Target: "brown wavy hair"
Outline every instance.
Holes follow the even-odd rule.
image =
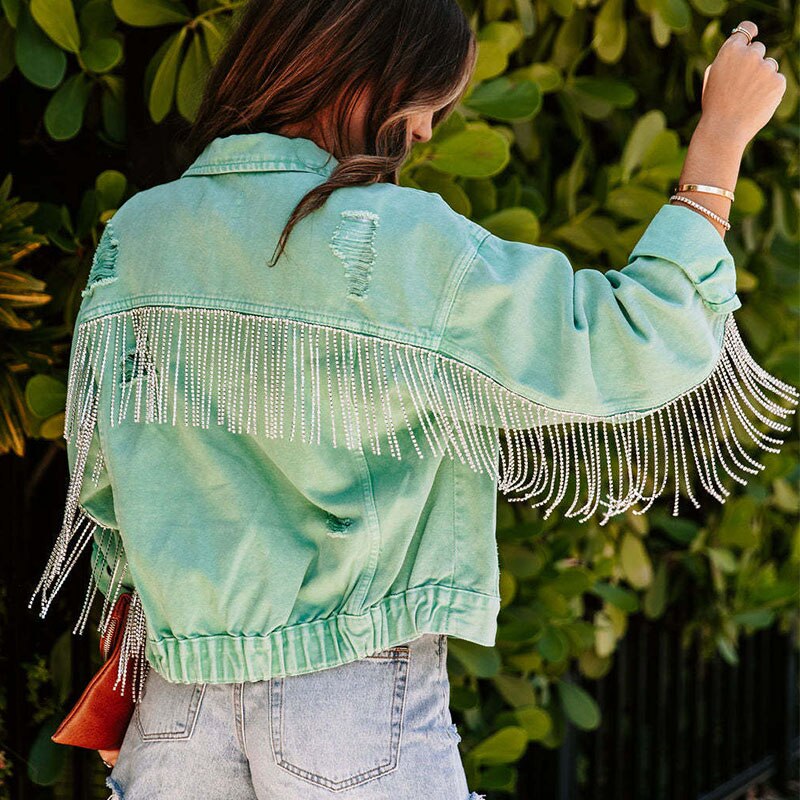
[[[336,188],[387,181],[397,184],[399,171],[413,144],[407,118],[434,108],[433,126],[451,114],[470,81],[477,53],[474,33],[456,0],[252,0],[238,10],[233,31],[209,74],[198,113],[185,142],[197,154],[215,138],[238,133],[299,131],[319,130],[325,138],[326,148],[340,162],[326,181],[309,191],[296,205],[283,230],[269,266],[273,266],[284,249],[291,229],[304,217],[321,207]],[[369,92],[363,132],[364,147],[358,149],[348,134],[352,113],[364,90]],[[330,114],[331,124],[321,129],[321,114]]]

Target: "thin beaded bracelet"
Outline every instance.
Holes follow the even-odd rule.
[[[669,200],[678,200],[692,206],[713,219],[723,226],[726,230],[730,230],[731,226],[729,221],[698,203],[690,199],[678,194],[674,194],[670,196]]]

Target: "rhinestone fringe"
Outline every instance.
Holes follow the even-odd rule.
[[[466,364],[424,348],[315,323],[217,309],[145,306],[106,315],[80,324],[70,366],[64,436],[91,439],[98,409],[97,396],[107,362],[113,364],[115,389],[106,403],[111,428],[126,420],[199,426],[224,425],[230,432],[358,449],[365,447],[401,459],[406,452],[458,458],[475,471],[489,474],[504,494],[516,493],[515,502],[543,496],[534,506],[546,505],[545,518],[565,499],[570,480],[575,492],[564,514],[585,521],[601,507],[606,509],[601,524],[644,500],[647,506],[633,512],[643,514],[664,490],[671,474],[675,495],[673,515],[678,515],[681,483],[694,506],[699,507],[690,479],[692,463],[702,488],[721,503],[729,493],[721,483],[718,467],[741,483],[765,467],[744,451],[742,439],[770,452],[779,452],[783,440],[759,430],[758,422],[783,434],[792,428],[778,421],[795,412],[800,392],[762,369],[747,352],[732,314],[727,316],[720,358],[705,380],[656,409],[599,417],[556,410],[527,399]],[[131,377],[118,378],[117,370],[132,360]]]

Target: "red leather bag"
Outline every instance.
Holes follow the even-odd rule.
[[[114,686],[118,672],[123,636],[132,594],[126,592],[120,594],[111,611],[107,625],[100,641],[100,650],[105,660],[103,666],[94,676],[72,709],[50,739],[57,743],[98,750],[112,750],[120,748],[134,709],[133,686],[127,687],[124,696]]]

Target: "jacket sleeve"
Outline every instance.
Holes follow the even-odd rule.
[[[730,410],[742,424],[748,437],[767,449],[780,440],[760,433],[755,424],[763,420],[776,431],[789,428],[769,418],[767,412],[783,416],[793,412],[775,401],[797,403],[797,390],[769,375],[750,358],[737,331],[732,312],[740,308],[733,257],[712,222],[685,206],[664,204],[651,221],[621,270],[574,269],[565,255],[556,249],[501,239],[487,232],[464,272],[443,330],[442,351],[474,369],[492,384],[499,426],[513,434],[501,462],[500,486],[504,491],[525,490],[527,497],[550,490],[548,512],[568,496],[565,484],[570,480],[591,497],[576,512],[577,498],[567,511],[569,516],[605,504],[608,516],[623,512],[639,499],[652,499],[664,489],[660,472],[674,471],[677,504],[681,475],[694,465],[705,488],[722,503],[727,492],[716,473],[721,465],[731,474],[762,469],[733,443],[740,432],[722,411]],[[526,446],[534,445],[534,455],[522,466]],[[687,480],[687,495],[698,505]],[[551,454],[555,465],[550,470],[545,462]]]

